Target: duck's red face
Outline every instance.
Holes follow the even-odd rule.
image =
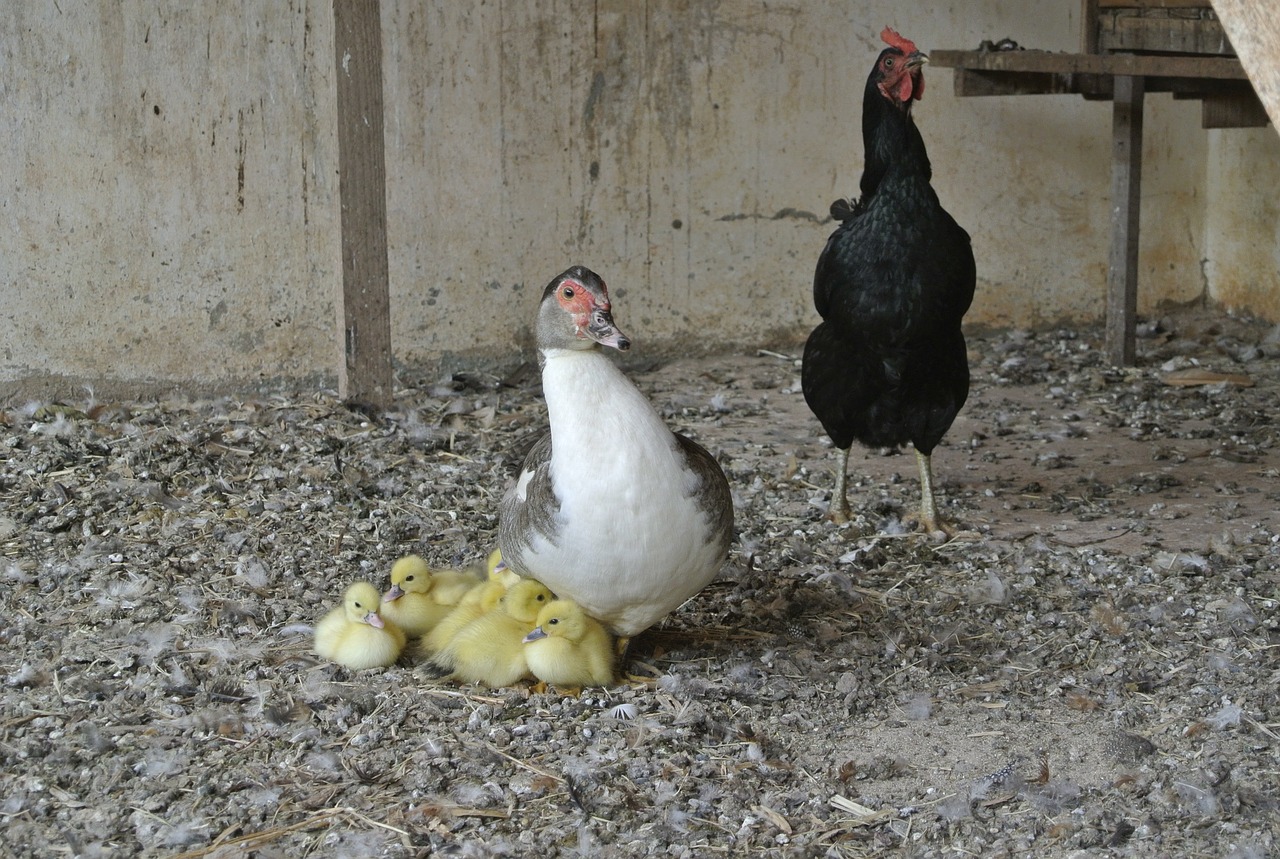
[[[572,278],[564,278],[556,292],[558,302],[563,309],[573,317],[580,329],[584,327],[591,313],[595,308],[600,307],[607,312],[610,308],[607,298],[598,302],[585,285]]]
[[[629,349],[630,341],[617,327],[612,320],[607,292],[602,280],[594,290],[575,278],[566,275],[556,289],[556,298],[562,309],[571,316],[578,337],[586,339],[623,351]]]

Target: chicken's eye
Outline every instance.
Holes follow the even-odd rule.
[[[562,291],[562,296],[566,299],[572,299],[575,293],[572,287],[566,287]]]
[[[894,65],[894,57],[886,57],[884,61],[884,65],[886,69],[891,69]]]

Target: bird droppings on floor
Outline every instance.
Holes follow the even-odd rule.
[[[356,579],[387,589],[394,560],[415,552],[437,567],[482,563],[495,543],[498,501],[546,419],[535,385],[507,389],[480,375],[456,381],[402,379],[398,411],[374,422],[324,396],[200,402],[10,404],[1,410],[0,626],[0,854],[16,856],[683,856],[1078,855],[1260,857],[1277,853],[1280,811],[1275,789],[1280,748],[1280,429],[1280,351],[1273,328],[1217,315],[1182,313],[1145,325],[1137,369],[1108,367],[1095,330],[969,336],[974,391],[933,461],[942,506],[961,532],[945,542],[906,532],[900,524],[919,499],[913,458],[856,449],[850,461],[851,523],[838,528],[825,519],[836,456],[799,394],[798,346],[673,363],[633,376],[669,422],[716,454],[731,482],[739,523],[729,565],[715,583],[631,645],[624,684],[570,696],[435,681],[408,655],[390,669],[346,670],[312,653],[313,625]]]

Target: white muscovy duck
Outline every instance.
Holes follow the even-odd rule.
[[[562,599],[572,599],[624,641],[649,627],[706,586],[717,574],[726,558],[733,530],[733,508],[728,481],[715,459],[700,445],[668,428],[649,402],[603,352],[601,345],[627,351],[631,342],[613,322],[606,285],[596,273],[576,265],[553,279],[544,291],[538,313],[536,335],[550,430],[529,452],[517,481],[500,506],[499,544],[503,559],[516,573],[539,580]]]

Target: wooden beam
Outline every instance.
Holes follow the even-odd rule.
[[[1221,128],[1264,127],[1268,124],[1268,114],[1255,93],[1251,90],[1243,93],[1215,95],[1205,97],[1202,103],[1202,128]]]
[[[954,75],[954,93],[961,97],[1048,94],[1072,94],[1093,95],[1109,98],[1111,93],[1110,80],[1098,77],[1057,73],[1025,72],[995,72],[956,67]]]
[[[1234,56],[1231,46],[1220,23],[1209,8],[1206,0],[1201,0],[1195,6],[1185,7],[1179,12],[1171,12],[1169,8],[1151,8],[1103,9],[1098,20],[1098,48],[1100,52],[1170,53],[1203,55]]]
[[[1151,78],[1202,78],[1232,80],[1248,80],[1239,59],[1228,57],[1176,56],[1122,54],[1093,55],[1033,50],[1009,51],[976,51],[936,50],[929,53],[931,65],[943,67],[998,72],[1029,72],[1057,74],[1117,75]]]
[[[1135,332],[1138,277],[1139,227],[1143,123],[1144,81],[1141,77],[1119,76],[1115,80],[1113,108],[1111,209],[1111,227],[1112,239],[1109,262],[1105,339],[1109,359],[1117,366],[1132,365],[1135,357]]]
[[[1102,8],[1209,8],[1208,0],[1096,0],[1098,6]]]
[[[1106,75],[977,70],[957,67],[954,71],[954,93],[961,97],[1056,94],[1078,94],[1089,100],[1111,100],[1113,92],[1113,77]],[[1192,98],[1197,99],[1221,98],[1224,103],[1233,102],[1245,107],[1258,101],[1247,81],[1240,80],[1161,77],[1146,79],[1145,93],[1171,93],[1178,99]],[[1240,125],[1257,125],[1255,113],[1242,112],[1235,114],[1224,113],[1218,123],[1227,122],[1232,115],[1240,116]],[[1210,127],[1227,127],[1221,124]]]
[[[339,364],[339,396],[345,401],[382,410],[390,405],[392,394],[388,261],[386,226],[385,166],[380,3],[376,0],[333,0],[341,226],[342,258],[342,282],[338,305],[341,357]]]

